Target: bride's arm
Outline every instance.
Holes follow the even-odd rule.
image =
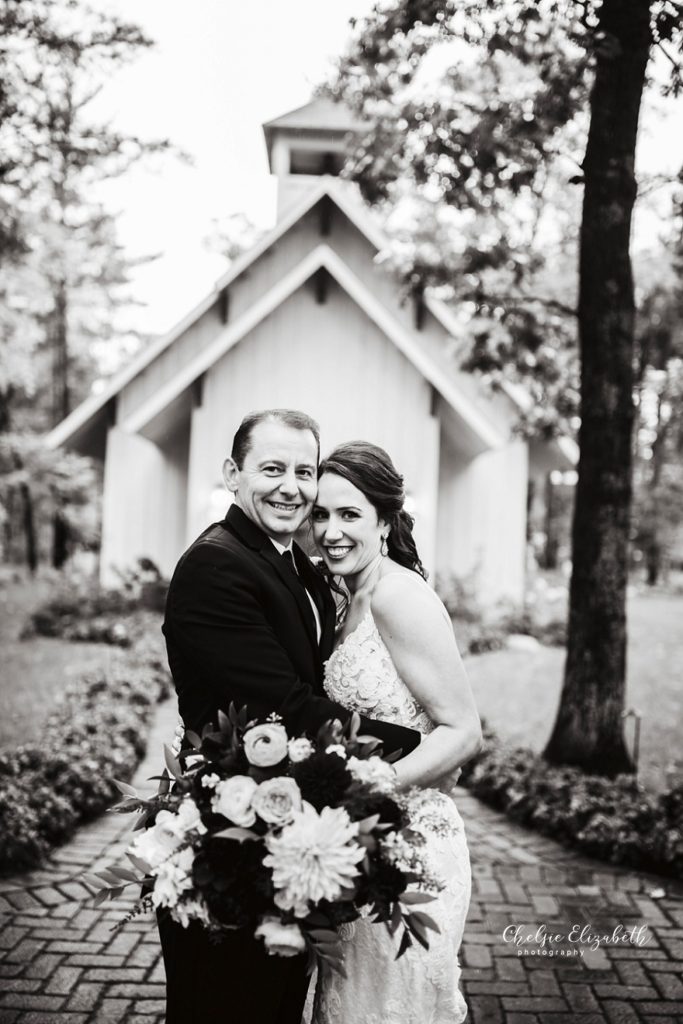
[[[481,742],[481,726],[471,690],[457,647],[450,622],[433,594],[417,580],[404,584],[405,576],[390,574],[380,581],[372,596],[372,614],[399,674],[413,695],[435,724],[435,728],[418,747],[395,764],[400,789],[415,785],[428,786],[469,760],[479,749]]]

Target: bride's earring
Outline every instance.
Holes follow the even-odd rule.
[[[386,557],[388,554],[388,546],[387,539],[386,535],[382,535],[381,540],[380,552],[383,557]]]

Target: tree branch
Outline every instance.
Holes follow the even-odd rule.
[[[683,61],[677,59],[669,53],[664,45],[661,41],[657,41],[656,45],[661,52],[662,52],[672,65],[675,70],[679,72],[682,70],[683,65]]]
[[[509,303],[513,303],[519,305],[526,303],[537,303],[544,306],[549,309],[567,316],[574,318],[578,317],[578,312],[576,308],[567,305],[558,300],[546,297],[525,294],[521,295],[503,295],[498,294],[485,296],[487,302]]]

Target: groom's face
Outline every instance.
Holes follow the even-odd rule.
[[[248,449],[240,468],[232,459],[227,459],[224,468],[226,486],[235,494],[235,504],[270,537],[286,546],[310,514],[317,492],[317,469],[318,449],[316,440],[311,431],[293,428],[276,419],[259,422],[252,430]]]

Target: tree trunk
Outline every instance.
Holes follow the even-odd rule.
[[[651,446],[652,457],[650,463],[651,467],[650,490],[653,501],[653,508],[651,518],[651,535],[648,540],[646,552],[646,581],[649,586],[655,586],[658,582],[661,574],[664,551],[662,518],[657,493],[660,486],[665,457],[667,434],[667,422],[662,415],[662,407],[668,396],[665,387],[659,395],[657,405],[657,420],[655,437]]]
[[[52,525],[53,527],[52,550],[52,566],[56,569],[61,569],[65,564],[68,558],[69,552],[69,532],[67,523],[61,510],[59,509],[54,513]]]
[[[662,559],[662,549],[655,536],[648,543],[645,554],[646,568],[646,581],[647,585],[653,587],[657,585],[660,575]]]
[[[19,485],[23,501],[23,521],[25,541],[26,561],[31,573],[35,573],[38,565],[38,559],[34,515],[32,495],[28,484],[23,482]]]
[[[50,333],[53,355],[53,418],[55,425],[67,416],[71,410],[71,402],[69,372],[68,329],[67,314],[67,294],[66,283],[62,278],[55,283],[54,298],[54,307],[50,317],[48,329]]]
[[[14,387],[10,384],[0,390],[0,433],[6,433],[10,431],[11,427],[11,408],[14,392]]]
[[[634,295],[629,246],[632,211],[636,193],[634,166],[638,119],[650,46],[649,0],[605,0],[600,12],[600,31],[605,34],[597,52],[595,79],[590,101],[591,121],[584,165],[585,185],[579,259],[579,332],[581,363],[581,400],[580,455],[572,535],[573,555],[565,678],[557,718],[545,754],[546,759],[606,775],[634,770],[625,745],[622,715],[626,672],[626,593],[631,489],[634,363]]]
[[[17,493],[15,487],[9,487],[6,495],[5,504],[5,510],[6,514],[3,523],[3,540],[2,549],[3,561],[10,562],[13,560],[14,550],[14,532],[13,528],[15,521],[15,508]]]
[[[558,565],[559,542],[557,512],[558,514],[555,488],[550,473],[547,473],[545,484],[545,537],[543,561],[545,570],[555,570]]]

